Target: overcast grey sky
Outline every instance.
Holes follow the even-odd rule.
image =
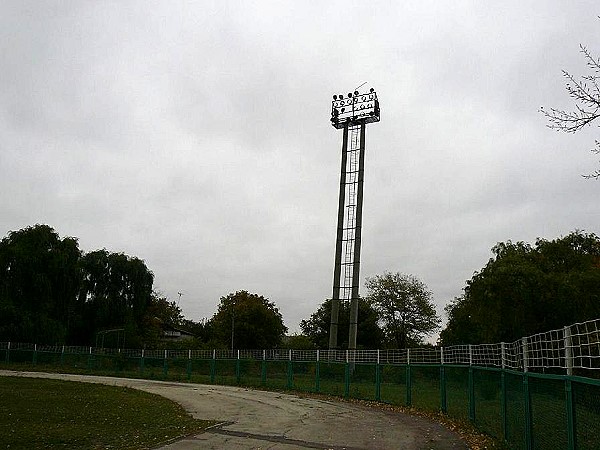
[[[274,300],[292,333],[331,293],[342,133],[329,125],[332,94],[349,92],[365,81],[379,93],[382,122],[367,126],[367,140],[361,278],[389,271],[413,274],[430,286],[440,313],[491,256],[490,248],[499,241],[557,237],[578,229],[600,234],[599,184],[579,176],[598,168],[598,158],[589,151],[598,135],[596,126],[572,136],[548,130],[539,106],[570,108],[560,70],[585,74],[586,66],[577,46],[587,44],[595,55],[600,53],[600,9],[596,1],[273,1],[155,2],[145,1],[16,1],[0,3],[0,235],[37,223],[48,223],[62,236],[77,236],[83,251],[105,248],[142,258],[155,275],[155,287],[174,301],[182,291],[181,305],[186,317],[196,320],[213,315],[220,297],[243,288]]]

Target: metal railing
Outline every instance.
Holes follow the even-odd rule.
[[[296,350],[282,349],[258,350],[154,350],[81,347],[4,342],[0,344],[0,368],[46,370],[136,377],[316,392],[416,407],[421,409],[441,411],[455,418],[469,420],[483,431],[505,442],[509,448],[529,450],[536,449],[600,449],[600,380],[596,380],[600,366],[600,320],[592,320],[507,343],[418,348],[402,350]]]
[[[525,337],[513,342],[505,343],[469,345],[380,350],[296,350],[280,349],[258,350],[160,350],[125,349],[56,345],[52,346],[27,343],[0,342],[0,350],[30,350],[35,351],[74,354],[92,354],[99,355],[122,354],[127,357],[213,359],[220,359],[316,361],[321,360],[344,362],[402,365],[411,364],[441,364],[492,367],[522,371],[544,371],[548,369],[563,369],[565,374],[573,374],[573,369],[590,370],[600,370],[600,319],[596,319]]]

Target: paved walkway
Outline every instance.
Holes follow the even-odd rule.
[[[179,403],[196,418],[218,420],[220,424],[207,430],[203,433],[180,440],[164,447],[163,450],[219,449],[227,450],[258,449],[300,450],[305,449],[357,450],[378,449],[427,450],[443,450],[468,449],[467,445],[456,435],[439,424],[424,418],[370,408],[355,404],[298,397],[293,395],[232,387],[106,377],[22,372],[0,371],[0,375],[15,375],[81,381],[131,387],[161,395]]]

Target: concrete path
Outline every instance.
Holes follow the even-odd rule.
[[[185,438],[164,447],[164,450],[218,449],[230,450],[253,449],[273,449],[290,450],[313,449],[349,450],[386,449],[419,450],[443,450],[468,449],[468,445],[456,435],[439,424],[424,418],[370,408],[355,404],[298,397],[293,395],[225,386],[205,385],[107,377],[24,372],[0,371],[0,375],[12,375],[80,381],[130,387],[161,395],[179,403],[195,418],[218,420],[219,424],[198,435]]]

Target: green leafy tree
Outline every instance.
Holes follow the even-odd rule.
[[[217,311],[208,323],[215,345],[227,348],[232,346],[236,349],[266,349],[280,347],[287,328],[284,324],[281,314],[275,304],[262,296],[244,291],[239,291],[221,298]]]
[[[173,327],[179,327],[183,328],[184,318],[181,310],[174,301],[170,301],[164,296],[154,291],[151,296],[149,304],[144,315],[141,328],[143,344],[146,347],[155,347],[159,345],[163,337],[163,330],[165,325]]]
[[[358,348],[376,349],[382,346],[384,339],[383,332],[378,323],[379,319],[378,315],[369,302],[361,298],[358,304],[357,345]],[[331,299],[326,299],[319,307],[309,318],[301,321],[300,326],[302,331],[313,343],[316,348],[327,349],[329,344],[329,339],[331,312]],[[347,348],[348,344],[349,326],[349,314],[350,310],[349,305],[344,302],[340,302],[338,330],[338,341],[341,349]]]
[[[366,280],[366,287],[368,292],[367,299],[378,313],[381,324],[389,346],[400,348],[421,344],[425,338],[439,328],[440,320],[435,310],[432,300],[432,294],[424,283],[414,276],[398,273],[386,272],[382,275],[377,275]]]
[[[193,334],[196,338],[198,344],[202,344],[205,346],[211,339],[212,335],[210,331],[209,321],[203,318],[199,321],[196,321],[188,319],[183,319],[181,323],[181,328]]]
[[[481,330],[472,325],[476,318],[471,314],[473,307],[470,297],[463,296],[454,298],[453,301],[446,305],[445,310],[448,320],[446,327],[441,331],[439,340],[442,345],[467,344],[483,343],[484,339],[481,336]]]
[[[181,310],[174,301],[170,301],[163,295],[157,292],[152,292],[150,302],[146,311],[146,317],[150,317],[159,321],[159,322],[168,324],[172,326],[181,326],[184,320],[184,317]]]
[[[129,345],[135,345],[143,332],[143,320],[152,298],[153,275],[142,260],[119,253],[111,253],[101,250],[82,255],[76,239],[72,237],[60,238],[57,232],[48,225],[37,225],[11,232],[0,241],[0,340],[43,343],[93,344],[95,331],[113,328],[124,328],[129,336]]]
[[[84,255],[80,261],[80,265],[83,277],[79,293],[79,302],[84,312],[85,322],[85,327],[80,336],[82,340],[92,341],[94,332],[105,329],[122,327],[127,330],[128,337],[127,341],[131,345],[140,345],[139,339],[143,331],[143,320],[152,298],[153,275],[142,260],[119,253],[111,253],[105,250],[98,250]]]
[[[80,279],[78,260],[80,256],[77,240],[71,237],[61,238],[49,225],[36,225],[17,231],[13,231],[0,241],[0,340],[7,340],[46,343],[63,343],[68,340],[77,319],[76,302]]]
[[[307,336],[303,334],[295,334],[290,336],[286,336],[283,343],[282,348],[290,349],[295,350],[312,350],[316,348],[312,340]]]
[[[590,125],[600,116],[600,58],[594,57],[587,47],[580,45],[580,51],[583,55],[591,73],[578,78],[568,72],[563,70],[563,75],[566,80],[566,89],[568,94],[575,103],[574,109],[570,110],[563,110],[554,108],[548,109],[541,108],[541,112],[545,115],[549,122],[549,127],[556,130],[569,133],[574,133]],[[600,168],[594,172],[588,175],[584,175],[585,178],[600,179]],[[596,154],[600,154],[600,141],[595,139],[595,146],[591,151]]]
[[[441,332],[440,339],[444,345],[471,343],[511,342],[525,336],[600,317],[600,239],[593,234],[576,231],[566,236],[550,241],[538,239],[534,245],[522,242],[499,243],[492,250],[493,256],[484,268],[468,280],[462,296],[456,299],[446,309],[449,319],[446,328]]]

